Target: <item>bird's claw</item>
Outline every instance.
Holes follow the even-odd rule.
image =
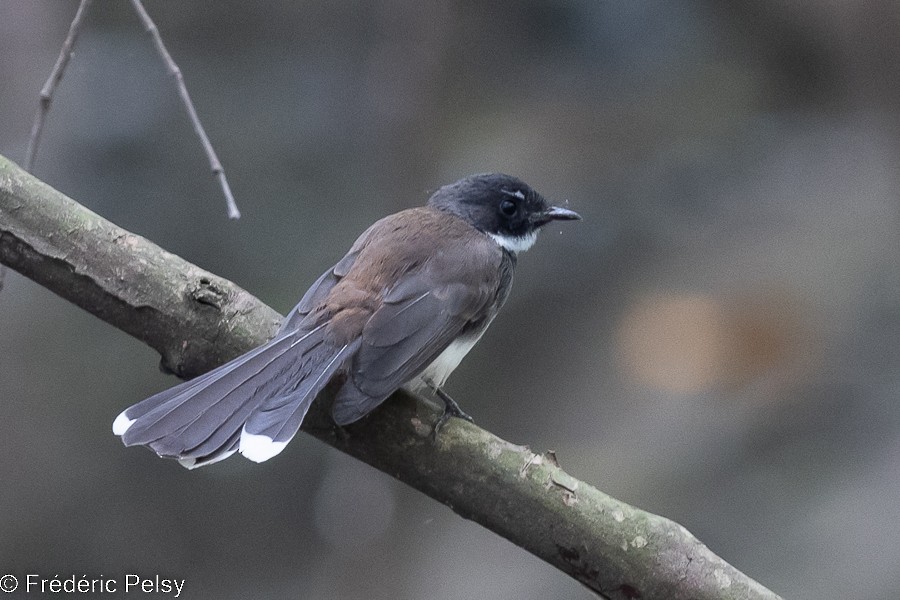
[[[447,423],[451,417],[455,417],[463,419],[470,422],[474,422],[473,418],[462,410],[456,402],[445,392],[439,388],[434,388],[436,396],[441,399],[444,404],[444,409],[441,415],[435,423],[433,428],[432,437],[436,442],[440,429]]]

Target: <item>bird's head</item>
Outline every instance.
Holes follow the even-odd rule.
[[[479,230],[490,236],[501,246],[512,252],[520,252],[532,247],[541,227],[555,220],[577,220],[582,218],[576,212],[551,205],[544,197],[518,178],[500,173],[490,173],[470,176],[440,188],[429,198],[428,205],[460,217]]]

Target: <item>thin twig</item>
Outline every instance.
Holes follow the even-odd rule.
[[[40,92],[39,105],[32,128],[25,159],[25,169],[30,172],[32,171],[45,120],[49,111],[55,89],[62,78],[66,67],[73,52],[75,43],[85,14],[92,0],[82,0],[70,25],[69,31],[56,62],[50,75]]]
[[[225,175],[224,170],[199,119],[184,82],[183,76],[180,69],[169,54],[160,35],[157,27],[142,5],[141,0],[131,0],[133,6],[146,30],[152,37],[157,50],[168,71],[175,79],[179,94],[186,109],[195,131],[198,136],[209,159],[211,170],[219,181],[226,199],[229,219],[240,219],[240,214]]]

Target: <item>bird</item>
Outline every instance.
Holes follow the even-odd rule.
[[[509,296],[518,255],[533,246],[541,228],[551,222],[582,219],[575,211],[553,205],[521,179],[501,173],[474,174],[436,190],[423,206],[407,209],[378,220],[360,235],[347,254],[314,282],[268,342],[204,374],[156,394],[126,409],[113,422],[113,431],[126,446],[145,445],[161,457],[176,459],[189,470],[221,461],[238,452],[254,462],[263,462],[280,453],[295,435],[314,399],[331,382],[337,387],[329,414],[339,428],[356,422],[375,409],[402,385],[414,391],[430,390],[445,404],[443,413],[434,426],[435,433],[451,416],[471,419],[442,388],[451,373],[482,336]]]

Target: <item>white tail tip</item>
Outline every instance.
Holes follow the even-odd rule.
[[[192,470],[196,468],[205,466],[222,461],[234,454],[237,450],[229,450],[231,451],[224,452],[208,460],[198,462],[198,460],[194,458],[180,459],[178,461],[180,465],[189,470]]]
[[[276,442],[266,435],[248,433],[245,428],[241,434],[239,450],[242,455],[251,460],[258,463],[267,460],[280,453],[286,446],[288,442]]]
[[[112,427],[113,433],[118,436],[122,436],[136,421],[136,419],[129,419],[126,415],[127,410],[119,414],[114,421]]]

